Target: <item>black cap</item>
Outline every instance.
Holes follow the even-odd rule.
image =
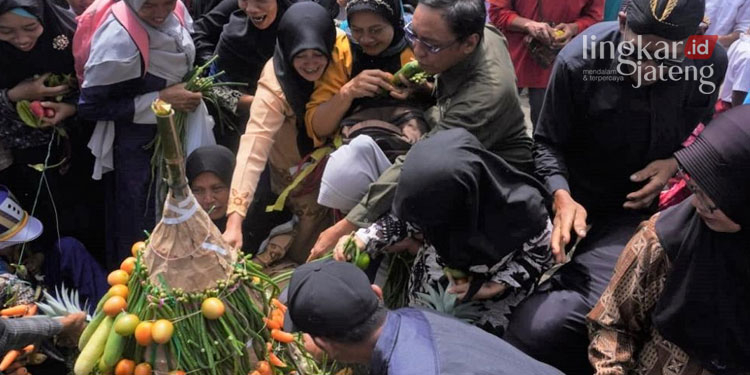
[[[296,269],[292,276],[287,293],[288,316],[287,320],[293,328],[288,330],[296,330],[308,333],[314,336],[333,337],[346,332],[367,320],[377,309],[379,302],[365,273],[351,263],[328,260],[304,264]]]

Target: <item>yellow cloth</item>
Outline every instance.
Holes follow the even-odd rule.
[[[329,100],[334,96],[339,93],[340,89],[351,79],[352,65],[352,54],[347,36],[339,34],[337,37],[332,55],[332,60],[324,74],[315,84],[315,88],[306,107],[305,121],[307,133],[314,141],[315,147],[319,147],[326,143],[326,139],[317,137],[312,128],[312,120],[319,106]],[[401,52],[401,66],[415,59],[412,49],[408,47]]]

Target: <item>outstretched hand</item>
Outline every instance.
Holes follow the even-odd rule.
[[[631,193],[626,196],[627,201],[622,206],[627,209],[637,210],[646,208],[650,206],[654,199],[658,197],[660,193],[671,177],[675,175],[678,169],[678,165],[675,158],[668,158],[670,159],[657,160],[650,163],[643,169],[633,174],[629,179],[634,182],[641,182],[648,181],[648,183],[637,191]]]

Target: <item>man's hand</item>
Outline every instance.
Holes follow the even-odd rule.
[[[307,260],[309,262],[323,256],[331,249],[333,249],[337,242],[342,237],[349,234],[358,228],[346,219],[342,219],[331,227],[321,232],[315,244],[311,250],[310,255]]]
[[[390,82],[392,78],[392,74],[379,70],[364,70],[351,80],[344,85],[341,89],[341,94],[346,97],[352,100],[365,97],[374,97],[379,94],[381,89],[389,92],[394,90],[394,88]]]
[[[530,21],[524,25],[524,28],[529,35],[546,45],[550,45],[555,41],[554,33],[554,29],[546,23],[540,22]]]
[[[222,237],[231,247],[236,249],[241,248],[243,244],[242,223],[244,219],[240,214],[236,212],[232,212],[228,217],[226,225],[225,231],[222,235]]]
[[[484,283],[476,293],[472,296],[472,300],[484,300],[492,298],[506,291],[507,285],[500,283],[489,281]],[[459,300],[463,300],[465,297],[471,285],[471,278],[469,278],[469,282],[463,283],[459,285],[454,284],[447,289],[447,292],[455,294]]]
[[[86,324],[85,320],[86,318],[86,313],[82,312],[78,312],[64,316],[59,320],[62,324],[62,329],[58,335],[58,345],[66,347],[71,347],[76,346],[79,338]]]
[[[659,194],[670,178],[674,176],[678,169],[677,161],[673,157],[668,159],[658,160],[652,162],[643,169],[630,176],[630,180],[634,182],[641,182],[649,180],[647,184],[639,190],[626,195],[627,201],[623,204],[623,208],[635,210],[647,208]]]
[[[432,92],[434,88],[434,84],[430,82],[425,82],[421,84],[416,84],[403,76],[398,76],[401,82],[400,86],[394,88],[390,93],[391,97],[400,100],[407,100],[408,98],[416,93],[427,93],[428,95]]]
[[[570,42],[570,40],[578,34],[578,25],[575,23],[561,23],[554,28],[555,32],[555,38],[553,44],[554,48],[561,48]]]
[[[551,246],[553,255],[557,263],[563,263],[566,258],[565,249],[572,239],[571,230],[575,230],[579,238],[586,237],[586,226],[587,213],[584,207],[578,203],[571,197],[570,193],[564,190],[557,190],[554,194],[554,200],[553,204],[555,215],[553,222],[554,227],[552,233]]]

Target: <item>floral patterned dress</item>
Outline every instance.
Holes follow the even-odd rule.
[[[470,267],[470,271],[475,274],[483,275],[487,280],[505,285],[505,291],[491,298],[480,301],[478,306],[481,316],[473,324],[497,336],[502,336],[507,326],[512,309],[532,293],[541,275],[553,266],[554,260],[549,246],[553,227],[551,221],[547,220],[547,225],[543,231],[528,240],[518,249],[510,253],[499,262],[493,265],[482,265]],[[418,251],[412,267],[408,285],[408,305],[413,306],[420,306],[418,294],[427,293],[431,289],[437,289],[439,284],[444,288],[448,286],[449,280],[444,274],[443,267],[446,266],[434,247],[427,238]],[[401,220],[392,215],[385,215],[370,226],[359,230],[355,234],[366,246],[365,251],[372,256],[378,256],[384,253],[386,248],[409,237],[420,238],[419,229],[412,224]]]

